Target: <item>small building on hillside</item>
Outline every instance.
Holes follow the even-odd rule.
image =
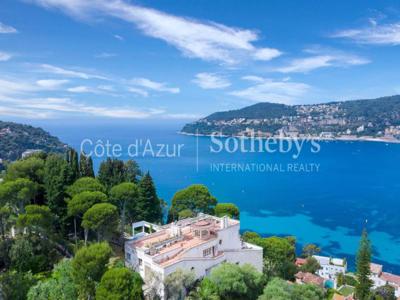
[[[392,286],[395,290],[395,295],[396,297],[400,297],[400,276],[391,273],[383,272],[383,266],[379,264],[371,263],[370,266],[370,272],[371,270],[370,279],[372,280],[373,284],[373,288],[375,288],[386,285],[387,284]]]
[[[347,270],[347,263],[345,259],[326,257],[327,256],[322,256],[314,255],[313,257],[317,260],[321,267],[317,272],[318,275],[325,279],[330,280],[334,283],[334,287],[336,288],[337,282],[337,275],[340,273],[345,274]]]
[[[301,284],[313,284],[318,286],[322,288],[324,287],[324,282],[325,280],[321,277],[317,275],[307,272],[303,272],[301,271],[295,274],[296,282],[296,283]]]
[[[247,263],[253,265],[258,271],[262,272],[263,264],[263,251],[261,247],[242,241],[239,234],[240,221],[225,217],[221,218],[200,213],[197,217],[185,219],[162,226],[157,225],[142,221],[132,225],[133,235],[125,243],[125,264],[139,273],[145,281],[145,294],[150,291],[152,283],[156,282],[158,296],[164,299],[164,288],[162,283],[166,276],[179,269],[193,271],[196,278],[201,278],[210,274],[211,270],[222,263],[227,262],[242,265]]]

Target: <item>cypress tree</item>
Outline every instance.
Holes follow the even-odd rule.
[[[356,286],[356,293],[357,299],[361,300],[365,300],[369,299],[370,291],[372,284],[371,280],[369,278],[370,273],[371,253],[371,244],[368,238],[368,235],[366,229],[364,229],[361,238],[357,255],[356,264],[358,284]]]
[[[89,155],[89,157],[83,152],[81,152],[80,157],[79,163],[79,167],[80,177],[94,177],[93,164],[92,159]]]
[[[161,202],[157,195],[155,186],[152,178],[148,171],[142,178],[138,185],[139,191],[139,199],[138,203],[139,215],[139,219],[145,220],[149,222],[161,222],[162,218],[162,211]]]
[[[79,177],[79,172],[78,155],[76,151],[74,149],[70,148],[69,148],[66,154],[66,158],[67,162],[70,167],[71,171],[71,180],[72,182],[76,181]]]
[[[114,186],[119,184],[123,182],[125,182],[125,166],[123,161],[122,160],[107,158],[107,160],[102,162],[100,165],[99,169],[98,178],[101,183],[109,190]]]

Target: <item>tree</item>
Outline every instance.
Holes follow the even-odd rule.
[[[98,191],[103,193],[107,192],[105,188],[97,179],[89,177],[82,177],[74,182],[71,186],[67,188],[67,194],[71,197],[72,197],[82,192],[87,191]]]
[[[181,219],[190,218],[195,216],[193,212],[189,209],[185,209],[181,211],[180,211],[178,215],[178,219],[181,220]]]
[[[118,212],[117,207],[111,204],[107,203],[99,203],[94,205],[84,213],[83,217],[82,226],[87,230],[94,230],[97,234],[97,240],[99,241],[104,238],[109,234],[115,232],[118,224]]]
[[[80,177],[95,177],[93,167],[93,162],[91,156],[88,156],[82,151],[80,155],[79,162],[79,173]]]
[[[319,263],[313,256],[307,258],[305,264],[303,264],[300,268],[301,271],[306,272],[313,273],[313,274],[317,272],[321,267]],[[342,274],[342,275],[344,274],[340,273],[338,274]]]
[[[11,300],[25,300],[28,291],[31,286],[35,284],[35,280],[30,272],[26,273],[19,272],[13,271],[9,271],[4,273],[0,273],[0,299]]]
[[[102,277],[99,285],[96,290],[96,300],[137,300],[144,299],[142,287],[143,281],[141,277],[138,273],[134,272],[129,269],[125,267],[119,267],[107,270]]]
[[[28,293],[27,298],[29,300],[43,299],[52,300],[64,300],[77,299],[77,291],[75,285],[73,281],[72,272],[72,261],[68,259],[64,259],[57,264],[56,264],[53,270],[52,274],[50,278],[44,281],[39,282],[35,285],[31,287]]]
[[[378,287],[373,291],[372,295],[371,300],[395,300],[397,299],[395,295],[395,288],[392,286],[388,284],[385,284],[385,285]]]
[[[8,203],[2,204],[0,202],[0,235],[2,239],[5,239],[6,234],[8,231],[11,224],[12,209]]]
[[[72,262],[72,274],[73,280],[77,287],[80,298],[93,299],[95,292],[96,283],[99,283],[103,275],[107,269],[107,264],[111,256],[112,251],[108,243],[102,242],[104,243],[96,243],[86,247],[86,246],[78,250]]]
[[[34,234],[28,235],[19,235],[17,239],[15,239],[10,250],[11,267],[21,272],[32,271],[34,274],[52,269],[51,268],[53,264],[58,258],[57,252],[55,251],[54,244],[50,241],[38,235]]]
[[[253,266],[249,265],[240,266],[235,264],[224,263],[213,269],[209,277],[210,281],[214,284],[217,290],[217,293],[221,300],[238,299],[248,300],[256,299],[261,294],[264,283],[262,273],[258,272]]]
[[[199,184],[194,184],[182,190],[176,192],[173,197],[171,207],[169,213],[169,220],[176,220],[179,214],[182,210],[189,209],[196,214],[200,212],[210,214],[214,214],[214,208],[217,203],[216,197],[212,196],[206,186]]]
[[[18,216],[17,222],[17,226],[21,228],[26,229],[30,232],[34,232],[39,234],[43,234],[47,236],[50,234],[53,229],[54,216],[51,212],[48,206],[40,205],[27,205],[25,208],[25,213]]]
[[[66,160],[70,168],[71,172],[70,174],[71,178],[70,177],[71,182],[73,182],[77,180],[80,176],[78,160],[78,155],[76,151],[72,148],[69,148],[66,153]]]
[[[277,276],[289,280],[293,279],[295,272],[294,261],[296,256],[295,251],[295,246],[293,240],[289,237],[284,238],[273,236],[274,237],[262,238],[255,238],[250,240],[250,242],[262,247],[263,248],[264,262],[264,272],[268,279]]]
[[[306,258],[317,254],[322,250],[319,247],[314,244],[307,244],[303,247],[302,252],[302,256]]]
[[[138,183],[140,178],[142,175],[142,173],[139,166],[137,162],[133,160],[127,160],[124,165],[125,171],[125,179],[126,181],[134,183]]]
[[[122,160],[107,158],[107,160],[102,162],[99,167],[98,178],[101,183],[109,190],[114,186],[126,181],[126,172],[124,163]]]
[[[115,186],[110,190],[110,202],[118,207],[119,212],[121,219],[121,231],[122,237],[125,229],[126,217],[127,217],[129,222],[131,222],[136,218],[138,214],[138,210],[137,205],[139,194],[137,186],[133,183],[129,182],[125,182]]]
[[[290,285],[285,281],[279,278],[273,278],[266,286],[263,291],[263,294],[257,299],[262,300],[288,300],[292,299],[292,293]]]
[[[155,186],[152,178],[148,171],[142,178],[138,185],[139,195],[138,208],[139,214],[139,219],[145,220],[149,222],[161,222],[162,218],[162,211],[161,202],[157,195]]]
[[[195,275],[193,271],[185,271],[181,269],[177,269],[176,271],[170,274],[165,278],[164,283],[165,290],[167,299],[176,300],[184,300],[189,291],[193,286],[195,282]]]
[[[66,215],[66,203],[64,200],[66,196],[66,188],[72,183],[71,178],[71,171],[70,167],[65,159],[61,155],[55,154],[50,154],[47,158],[45,163],[44,170],[44,186],[47,204],[53,213],[62,218]]]
[[[252,243],[251,242],[252,240],[257,239],[262,237],[258,234],[259,233],[248,231],[247,231],[243,233],[242,236],[243,241],[248,242]]]
[[[372,286],[372,282],[369,278],[370,273],[371,253],[371,245],[368,236],[367,232],[364,228],[361,238],[357,255],[356,260],[356,270],[358,282],[356,286],[355,292],[357,299],[363,300],[367,300],[370,294],[370,290]]]
[[[95,204],[99,203],[103,203],[107,201],[107,196],[103,192],[97,191],[84,191],[75,195],[72,199],[68,201],[68,215],[74,217],[74,232],[75,242],[77,239],[77,218],[82,218],[85,212],[91,207]]]
[[[257,299],[262,300],[307,300],[311,299],[316,300],[321,300],[325,299],[325,294],[323,289],[315,285],[309,284],[290,284],[286,281],[279,278],[273,278],[265,287],[262,295]]]
[[[220,298],[218,294],[218,289],[216,284],[207,277],[205,277],[201,282],[199,286],[195,292],[192,292],[193,296],[192,298],[202,300],[220,300]]]
[[[299,284],[301,285],[294,284],[292,288],[292,299],[295,300],[307,300],[311,299],[316,300],[322,300],[326,299],[324,290],[320,287],[316,285],[312,284]]]
[[[30,156],[28,158],[16,161],[8,165],[6,174],[5,179],[6,181],[15,180],[19,178],[23,178],[31,180],[31,181],[39,184],[43,184],[44,172],[44,168],[45,162],[42,158],[35,156]]]
[[[24,178],[18,178],[18,179],[0,184],[0,202],[3,206],[8,202],[13,209],[14,213],[20,213],[24,212],[25,205],[29,204],[33,200],[35,196],[37,191],[37,187],[35,183],[28,179]]]
[[[225,216],[225,215],[231,218],[238,219],[239,219],[240,215],[240,213],[239,209],[235,204],[231,203],[218,203],[215,207],[215,215],[219,217]]]

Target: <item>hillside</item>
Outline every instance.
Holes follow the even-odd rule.
[[[27,150],[34,149],[39,149],[48,152],[64,152],[66,149],[66,145],[61,142],[58,138],[51,135],[47,132],[40,128],[30,126],[11,122],[6,122],[0,121],[0,158],[3,160],[15,160],[21,157],[22,153]]]
[[[270,103],[260,103],[236,110],[217,112],[195,122],[185,125],[181,132],[191,134],[202,134],[209,135],[215,133],[226,135],[251,135],[267,137],[272,136],[286,136],[340,137],[358,137],[362,136],[373,137],[385,137],[398,139],[400,135],[400,95],[372,99],[356,100],[306,105],[289,105]]]

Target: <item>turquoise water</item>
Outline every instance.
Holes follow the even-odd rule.
[[[241,210],[241,226],[243,230],[254,230],[263,235],[296,235],[300,250],[303,244],[312,242],[318,244],[325,255],[346,256],[352,269],[362,227],[367,226],[373,244],[375,261],[385,265],[385,270],[400,273],[400,171],[400,144],[391,144],[368,142],[324,142],[320,144],[320,150],[317,154],[310,151],[311,145],[305,145],[298,158],[293,160],[294,151],[285,154],[279,153],[210,153],[210,146],[214,146],[207,137],[184,136],[176,133],[183,124],[170,123],[154,124],[155,123],[119,122],[73,124],[66,123],[43,123],[39,124],[77,149],[84,138],[89,138],[95,142],[100,138],[104,144],[107,139],[113,144],[120,143],[123,149],[121,158],[127,158],[127,146],[138,139],[150,139],[153,146],[158,143],[167,143],[173,150],[173,144],[183,144],[181,156],[172,158],[147,156],[136,158],[144,170],[149,170],[155,179],[159,195],[168,202],[172,197],[175,191],[193,183],[204,183],[221,202],[235,202]],[[251,170],[240,172],[223,170],[215,171],[215,166],[222,163],[269,165],[269,171]],[[294,169],[293,164],[300,164],[303,168]],[[96,169],[101,159],[94,159]]]

